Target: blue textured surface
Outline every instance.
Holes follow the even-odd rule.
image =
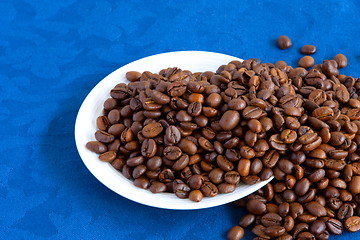
[[[273,1],[149,1],[86,1],[64,0],[58,1],[24,0],[20,1],[0,1],[0,135],[2,139],[0,146],[0,239],[214,239],[225,239],[227,230],[238,222],[242,212],[230,206],[224,206],[195,211],[175,211],[156,209],[135,203],[121,197],[106,188],[91,175],[82,162],[76,150],[73,131],[76,114],[87,93],[104,77],[114,70],[136,59],[163,52],[182,50],[201,50],[218,52],[237,56],[243,59],[256,57],[268,62],[283,60],[295,65],[300,57],[299,48],[305,44],[315,44],[319,50],[314,56],[317,63],[340,52],[348,55],[349,65],[342,73],[360,77],[360,46],[358,42],[360,35],[360,5],[358,1]],[[278,50],[275,45],[275,38],[284,34],[293,38],[293,47],[287,50]],[[360,233],[346,234],[331,239],[360,239]],[[250,232],[245,239],[252,239]]]

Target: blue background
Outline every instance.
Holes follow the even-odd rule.
[[[136,59],[159,53],[182,50],[201,50],[219,52],[243,58],[259,58],[266,62],[284,60],[295,66],[300,57],[299,48],[305,44],[315,44],[319,50],[314,56],[317,63],[340,52],[348,56],[349,66],[340,72],[354,76],[360,76],[360,4],[356,1],[205,1],[161,1],[157,0],[137,1],[78,1],[72,0],[50,1],[40,0],[36,1],[24,0],[20,1],[0,1],[0,135],[2,139],[0,145],[0,239],[221,239],[225,239],[227,230],[237,223],[243,212],[229,205],[196,211],[175,211],[152,208],[132,202],[110,191],[91,175],[82,162],[76,150],[73,133],[76,114],[82,102],[90,90],[103,78],[116,69]],[[278,50],[275,44],[276,38],[284,34],[293,38],[293,47],[287,50]],[[360,239],[360,233],[346,234],[331,239]],[[252,239],[252,235],[248,232],[246,239]]]

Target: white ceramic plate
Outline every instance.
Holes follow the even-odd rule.
[[[178,67],[184,70],[189,70],[193,72],[204,71],[216,71],[219,66],[227,63],[233,60],[242,60],[232,56],[217,53],[197,51],[183,51],[181,52],[172,52],[155,55],[138,60],[128,64],[111,73],[96,85],[88,95],[84,101],[78,113],[75,126],[75,138],[78,151],[84,163],[89,170],[99,181],[112,190],[122,196],[129,199],[142,204],[155,207],[169,209],[196,209],[207,208],[222,205],[236,200],[246,196],[257,190],[267,184],[271,179],[259,183],[251,186],[240,184],[233,193],[225,194],[219,194],[212,198],[205,197],[201,202],[193,202],[187,199],[181,199],[170,193],[160,193],[154,194],[147,190],[141,189],[134,186],[132,181],[128,180],[108,163],[103,162],[98,159],[98,155],[89,151],[85,146],[88,141],[95,140],[94,135],[96,129],[96,118],[101,115],[104,101],[110,97],[109,92],[116,84],[127,81],[125,77],[126,72],[131,71],[137,71],[141,72],[145,71],[158,72],[162,69],[169,67]]]

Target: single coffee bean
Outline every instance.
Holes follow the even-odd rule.
[[[179,158],[182,154],[182,150],[179,147],[175,146],[167,146],[163,151],[164,156],[168,159],[171,160],[175,160]]]
[[[203,193],[199,190],[192,190],[189,194],[189,199],[192,201],[196,202],[200,202],[203,198]]]
[[[191,191],[190,187],[187,185],[183,183],[179,183],[181,184],[176,184],[174,187],[174,192],[177,197],[182,198],[188,198]]]
[[[353,216],[351,217],[346,219],[345,223],[344,224],[345,228],[349,231],[351,232],[355,232],[360,230],[360,217],[358,216]]]
[[[156,193],[165,192],[166,190],[166,185],[163,183],[157,181],[153,181],[150,186],[149,189],[152,193]]]
[[[240,115],[237,111],[231,110],[227,110],[221,118],[219,122],[220,125],[222,129],[227,130],[231,130],[236,127],[240,120]]]
[[[248,214],[244,215],[240,220],[239,223],[240,226],[245,228],[248,227],[255,222],[255,215],[253,214]]]
[[[93,152],[98,153],[96,154],[101,154],[107,152],[107,150],[108,150],[106,145],[101,142],[97,141],[91,141],[86,144],[86,148]]]
[[[298,63],[299,67],[308,68],[312,67],[314,65],[314,61],[315,62],[313,57],[309,56],[305,56],[301,58]]]
[[[348,189],[351,193],[355,195],[355,194],[359,194],[360,192],[360,176],[353,176],[351,179],[351,180],[348,185]]]
[[[182,138],[178,144],[178,147],[184,152],[190,155],[192,155],[196,154],[197,150],[198,150],[196,145],[191,141],[187,139],[183,138],[183,140]]]
[[[324,222],[320,220],[317,220],[315,221],[311,224],[309,229],[312,234],[317,235],[318,235],[322,233],[326,230],[326,226]]]
[[[324,216],[326,215],[326,211],[325,209],[322,205],[315,201],[313,201],[308,203],[307,203],[305,207],[306,207],[307,211],[311,214],[318,217]]]
[[[206,183],[205,181],[201,187],[201,191],[204,195],[205,196],[209,197],[213,197],[218,194],[218,188],[212,183],[207,181]]]
[[[270,236],[272,238],[278,237],[282,235],[286,232],[286,229],[284,227],[275,225],[276,226],[271,226],[267,227],[264,231],[266,235]]]
[[[128,81],[132,82],[139,81],[141,76],[141,73],[136,71],[130,71],[126,73],[125,76]]]
[[[292,42],[290,38],[287,36],[281,35],[283,36],[280,36],[277,40],[277,44],[280,49],[286,49],[291,47],[292,46]]]
[[[243,238],[244,236],[244,229],[242,227],[238,226],[236,226],[232,227],[228,232],[227,235],[227,239],[230,240],[239,240]]]
[[[343,226],[341,222],[340,221],[333,218],[329,219],[325,222],[325,223],[328,231],[333,234],[338,235],[342,234],[343,230]]]
[[[104,162],[111,162],[115,159],[117,155],[115,151],[107,151],[109,152],[105,152],[99,155],[99,159]]]
[[[300,51],[301,53],[306,55],[310,55],[315,53],[317,49],[316,50],[316,46],[312,45],[305,45],[301,47]]]
[[[261,221],[262,223],[265,227],[274,226],[281,226],[282,220],[281,216],[275,213],[268,213],[261,217]]]
[[[264,213],[266,210],[266,205],[260,201],[255,199],[253,200],[248,201],[246,207],[249,212],[253,214],[259,215]]]
[[[314,235],[312,233],[308,232],[302,232],[298,234],[297,237],[298,240],[314,240],[316,239]]]
[[[345,55],[341,54],[337,54],[334,58],[334,59],[337,63],[339,68],[343,68],[347,66],[348,62],[348,61]]]
[[[150,186],[150,181],[146,178],[144,177],[140,177],[133,180],[135,181],[133,182],[135,186],[143,189],[148,189]]]

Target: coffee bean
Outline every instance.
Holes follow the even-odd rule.
[[[182,150],[179,147],[175,146],[170,146],[166,147],[163,151],[164,156],[168,159],[171,160],[175,160],[179,158],[182,154]]]
[[[209,197],[213,197],[217,195],[218,193],[218,189],[213,183],[206,181],[206,183],[205,181],[201,187],[201,191],[204,195],[205,196]]]
[[[290,38],[287,36],[281,35],[283,36],[280,36],[277,40],[277,44],[280,49],[286,49],[291,47],[292,46],[292,42]]]
[[[315,53],[317,49],[316,50],[316,46],[312,45],[305,45],[301,47],[300,52],[303,54],[308,55],[313,54]]]
[[[266,205],[260,201],[255,199],[253,200],[248,201],[246,207],[249,212],[257,215],[262,214],[266,211]]]
[[[348,189],[351,193],[355,195],[355,194],[359,194],[360,192],[360,176],[353,176],[350,182],[349,181]]]
[[[109,162],[113,161],[116,157],[117,155],[115,151],[107,151],[109,152],[105,152],[99,155],[99,159],[104,162]]]
[[[141,73],[139,72],[134,71],[131,71],[127,72],[125,76],[128,81],[132,82],[139,81],[141,76]]]
[[[317,220],[315,221],[311,224],[309,229],[312,234],[317,235],[318,235],[322,233],[326,230],[326,226],[324,222],[320,220]]]
[[[183,140],[182,138],[178,144],[178,147],[184,152],[190,155],[194,155],[197,151],[197,146],[191,141],[187,139],[183,138]]]
[[[157,145],[155,141],[156,140],[150,139],[145,139],[142,144],[141,148],[141,152],[143,156],[147,158],[151,158],[151,157],[155,156],[155,155],[157,151]]]
[[[231,110],[227,110],[221,118],[219,122],[220,125],[222,129],[227,130],[231,130],[236,127],[240,120],[240,115],[237,111]]]
[[[311,214],[318,217],[324,216],[326,215],[326,211],[324,207],[317,202],[316,201],[312,201],[312,202],[307,203],[305,207],[306,207],[307,211]]]
[[[349,231],[351,232],[355,232],[360,230],[360,217],[358,216],[353,216],[347,219],[346,220],[344,224],[345,228]]]
[[[182,198],[188,198],[191,191],[190,187],[187,185],[183,183],[179,183],[181,184],[176,184],[174,187],[174,192],[177,197]]]
[[[314,61],[315,62],[313,57],[309,56],[305,56],[301,58],[298,63],[299,67],[308,68],[312,67],[314,65]]]
[[[137,187],[144,189],[148,189],[150,187],[150,183],[148,179],[144,177],[141,177],[134,179],[134,185]]]
[[[240,226],[245,228],[248,227],[255,222],[255,215],[253,214],[248,214],[244,215],[240,220],[239,223]]]
[[[163,183],[157,181],[153,181],[150,186],[149,189],[152,193],[156,193],[165,192],[166,190],[166,185]]]
[[[314,240],[316,239],[314,235],[309,232],[302,232],[298,234],[297,239],[300,240]]]
[[[203,198],[203,193],[199,190],[192,190],[189,195],[189,199],[192,201],[196,202],[200,202]]]
[[[331,218],[332,219],[328,219],[325,223],[328,231],[333,234],[338,235],[340,235],[343,231],[343,226],[341,222],[335,219]]]
[[[268,227],[264,230],[265,234],[273,238],[278,237],[282,235],[286,232],[286,229],[284,227],[275,225],[276,226],[270,226]]]
[[[98,153],[96,154],[101,154],[106,152],[107,150],[107,146],[101,142],[97,141],[91,141],[86,144],[86,148],[93,152]]]
[[[347,66],[348,62],[348,61],[345,55],[341,54],[337,54],[334,58],[334,59],[337,63],[339,68],[343,68]]]
[[[281,216],[275,213],[268,213],[261,217],[261,220],[262,224],[266,227],[273,226],[281,226],[282,222],[282,220]]]

